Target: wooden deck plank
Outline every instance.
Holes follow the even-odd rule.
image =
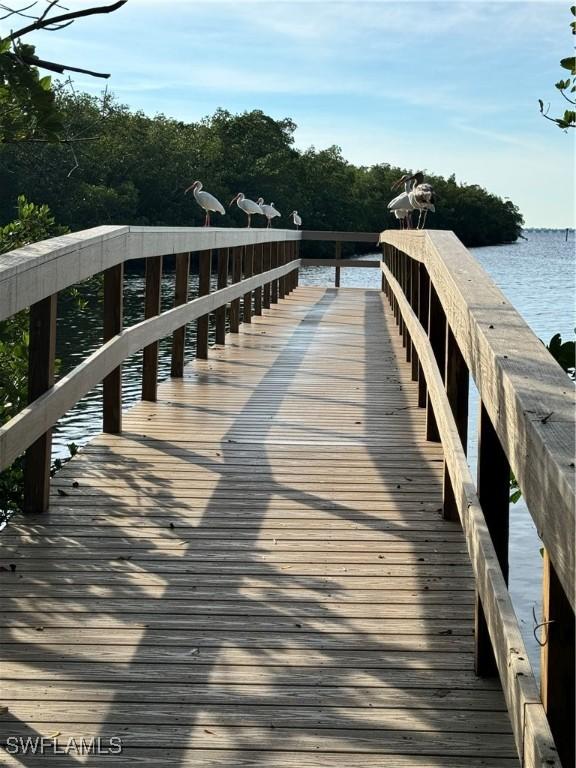
[[[1,541],[0,655],[1,693],[0,737],[60,734],[58,739],[121,736],[124,748],[122,755],[90,757],[90,764],[257,768],[493,768],[519,765],[499,681],[474,676],[472,631],[474,583],[461,529],[441,517],[443,464],[441,448],[424,439],[425,420],[395,326],[378,290],[300,288],[284,300],[184,371],[184,378],[160,384],[157,403],[140,403],[124,415],[124,434],[97,436],[53,481],[50,514],[12,523]],[[69,766],[72,759],[53,754],[47,764]],[[9,754],[5,765],[18,765]]]

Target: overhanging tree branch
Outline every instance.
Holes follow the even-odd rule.
[[[48,18],[44,14],[33,23],[14,32],[7,38],[13,41],[33,31],[43,29],[52,25],[74,20],[83,17],[100,14],[107,14],[117,10],[126,4],[127,0],[120,0],[108,6],[97,6]]]
[[[85,69],[43,60],[35,56],[28,56],[19,54],[9,53],[10,56],[30,66],[34,66],[58,73],[58,74],[62,74],[66,71],[70,71],[89,75],[100,78],[110,78],[110,73],[101,73]]]

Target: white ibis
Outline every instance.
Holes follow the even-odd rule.
[[[295,210],[290,213],[290,218],[292,218],[293,223],[297,229],[302,225],[302,220],[297,211]]]
[[[264,199],[261,197],[259,197],[257,203],[261,208],[268,221],[267,227],[270,228],[272,225],[272,219],[276,217],[281,217],[281,213],[274,207],[274,203],[272,201],[269,205],[264,203]]]
[[[247,227],[251,227],[251,216],[255,214],[265,215],[259,204],[245,197],[244,193],[238,193],[232,200],[229,205],[229,208],[235,201],[239,208],[247,214],[248,220]]]
[[[411,176],[414,182],[408,196],[413,208],[419,211],[419,215],[417,225],[417,229],[424,229],[428,211],[435,212],[435,197],[432,185],[423,181],[424,177],[422,172],[420,171]]]
[[[192,190],[196,201],[206,212],[206,214],[204,226],[210,226],[210,212],[215,211],[225,215],[225,208],[214,196],[207,192],[202,190],[203,186],[201,181],[196,181],[185,190],[185,194]]]
[[[414,208],[409,196],[414,183],[413,177],[405,173],[401,178],[396,181],[392,186],[393,190],[398,188],[402,184],[404,184],[404,192],[398,195],[389,202],[387,207],[393,213],[396,218],[400,220],[400,226],[404,222],[407,228],[411,228],[411,212]]]
[[[411,227],[409,227],[411,216],[411,211],[404,209],[394,209],[393,213],[395,217],[399,222],[400,229],[406,229]]]

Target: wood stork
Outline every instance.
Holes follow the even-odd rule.
[[[251,219],[252,215],[257,214],[264,215],[264,212],[258,203],[246,198],[244,194],[240,192],[230,201],[229,208],[235,201],[241,210],[247,214],[248,220],[247,227],[251,227]]]
[[[225,211],[224,207],[214,196],[207,192],[202,190],[203,186],[201,181],[196,181],[185,190],[185,194],[192,190],[196,201],[206,212],[204,226],[210,226],[210,212],[215,211],[224,215]]]
[[[301,225],[302,225],[302,220],[300,216],[298,214],[297,210],[293,210],[290,215],[290,218],[292,218],[293,223],[298,230]]]
[[[397,209],[393,210],[394,217],[399,221],[399,225],[401,229],[411,228],[411,211],[402,209]]]
[[[264,203],[264,199],[261,197],[257,199],[257,203],[261,208],[268,221],[267,227],[269,228],[273,225],[271,223],[273,218],[277,217],[281,217],[281,213],[274,207],[274,203],[272,202],[268,205]]]

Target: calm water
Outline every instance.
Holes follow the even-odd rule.
[[[506,296],[523,315],[537,336],[546,341],[557,331],[565,338],[571,338],[575,324],[574,296],[575,289],[574,233],[570,231],[567,243],[564,232],[529,230],[525,233],[528,239],[512,245],[474,249],[474,254]],[[511,508],[510,589],[533,663],[537,669],[539,662],[538,648],[532,633],[532,609],[539,615],[541,566],[540,543],[525,504],[521,502]],[[58,349],[62,373],[69,371],[101,343],[101,308],[97,290],[87,292],[88,307],[80,314],[70,299],[63,300],[59,306]],[[82,445],[101,431],[101,388],[97,387],[60,421],[55,432],[54,447],[55,457],[68,456],[67,443]],[[129,325],[142,320],[144,276],[130,273],[126,278],[125,299],[125,323]],[[124,402],[126,408],[140,398],[141,352],[127,361],[123,368]],[[380,276],[377,270],[342,270],[342,286],[380,287]],[[329,268],[305,268],[301,276],[301,285],[333,285],[333,270]],[[476,447],[477,393],[472,389],[469,456],[474,470]],[[169,374],[170,340],[160,343],[160,377],[164,380]],[[170,307],[173,295],[173,276],[167,275],[163,284],[163,308]],[[189,327],[188,358],[194,354],[193,328]],[[196,288],[193,277],[191,289],[193,295]]]

